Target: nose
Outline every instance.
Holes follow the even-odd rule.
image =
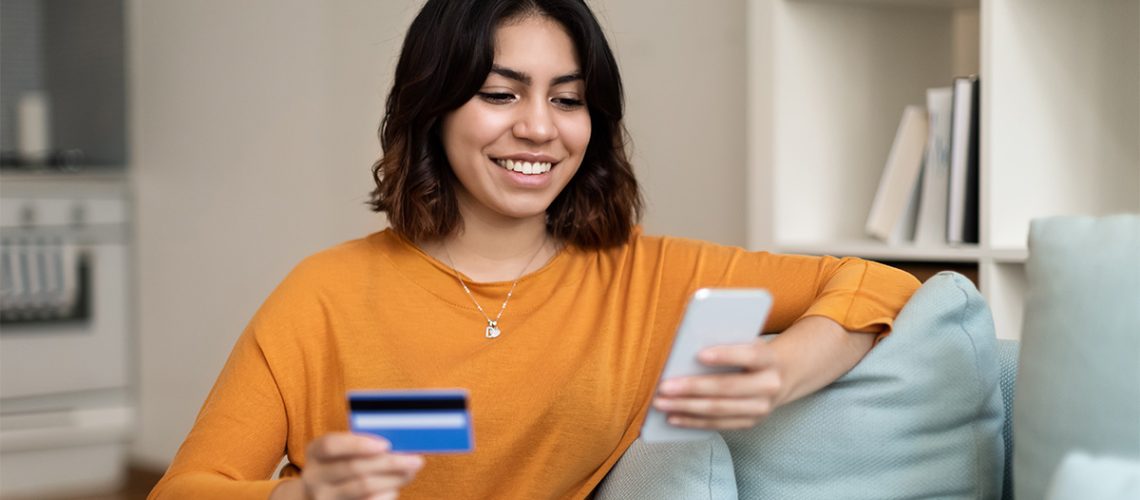
[[[516,137],[538,143],[546,143],[558,137],[558,131],[554,122],[550,105],[546,100],[535,100],[520,108],[520,114],[513,127],[513,132]]]

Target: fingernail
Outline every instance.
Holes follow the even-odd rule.
[[[669,417],[667,420],[668,424],[676,426],[678,426],[682,425],[683,420],[679,417]]]
[[[717,356],[716,352],[707,350],[699,353],[698,357],[700,361],[708,362],[712,362],[716,360]]]
[[[419,455],[411,455],[404,458],[406,464],[410,467],[419,468],[424,465],[424,458]]]
[[[376,438],[372,440],[371,445],[372,449],[377,452],[383,452],[388,450],[390,445],[389,445],[388,441],[381,438]]]
[[[677,381],[670,380],[662,383],[659,390],[663,393],[675,393],[681,390],[681,384]]]
[[[656,398],[653,403],[655,407],[661,410],[668,410],[670,406],[670,402],[668,400],[661,398]]]

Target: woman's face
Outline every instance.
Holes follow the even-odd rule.
[[[580,167],[591,133],[591,120],[585,104],[584,86],[573,42],[560,24],[545,17],[531,16],[506,23],[496,30],[493,68],[476,95],[462,106],[444,117],[442,124],[442,141],[449,162],[461,185],[457,191],[462,213],[483,212],[487,215],[521,219],[545,217],[545,211]]]

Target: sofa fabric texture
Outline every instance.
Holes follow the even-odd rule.
[[[1013,413],[1013,406],[1016,390],[1016,381],[1020,344],[1018,340],[998,339],[998,357],[1000,369],[1000,388],[1002,392],[1004,415],[1002,435],[1004,448],[1004,473],[1001,498],[1005,500],[1013,499],[1012,461],[1013,453],[1013,433],[1012,429]]]
[[[1091,454],[1140,460],[1140,214],[1103,217],[1058,217],[1032,221],[1029,240],[1029,258],[1026,267],[1028,285],[1014,416],[1014,492],[1017,499],[1044,499],[1048,484],[1065,455],[1078,449]]]
[[[595,500],[660,500],[664,499],[709,500],[737,500],[737,489],[731,457],[724,441],[718,434],[711,439],[682,442],[647,443],[639,439],[635,441],[613,468],[595,492]]]
[[[1005,464],[1002,431],[1004,416],[997,343],[990,310],[972,283],[960,274],[943,272],[926,281],[898,315],[893,333],[878,344],[855,368],[826,389],[776,410],[764,423],[750,430],[723,433],[732,453],[740,499],[781,499],[1000,498]]]

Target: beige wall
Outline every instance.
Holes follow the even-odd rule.
[[[175,453],[235,339],[266,295],[299,259],[319,249],[378,229],[384,221],[363,206],[370,183],[369,166],[378,153],[376,130],[402,36],[420,2],[353,0],[148,1],[134,0],[130,5],[132,175],[137,195],[137,313],[140,428],[132,450],[138,462],[163,467]],[[592,3],[609,32],[624,74],[635,161],[649,201],[648,230],[741,245],[745,239],[744,188],[744,0],[710,2],[612,0]]]
[[[702,2],[687,0],[613,0],[591,3],[605,28],[618,59],[625,85],[627,105],[627,124],[633,139],[634,162],[649,205],[645,223],[647,231],[704,239],[737,246],[745,244],[745,118],[746,105],[745,0]]]

